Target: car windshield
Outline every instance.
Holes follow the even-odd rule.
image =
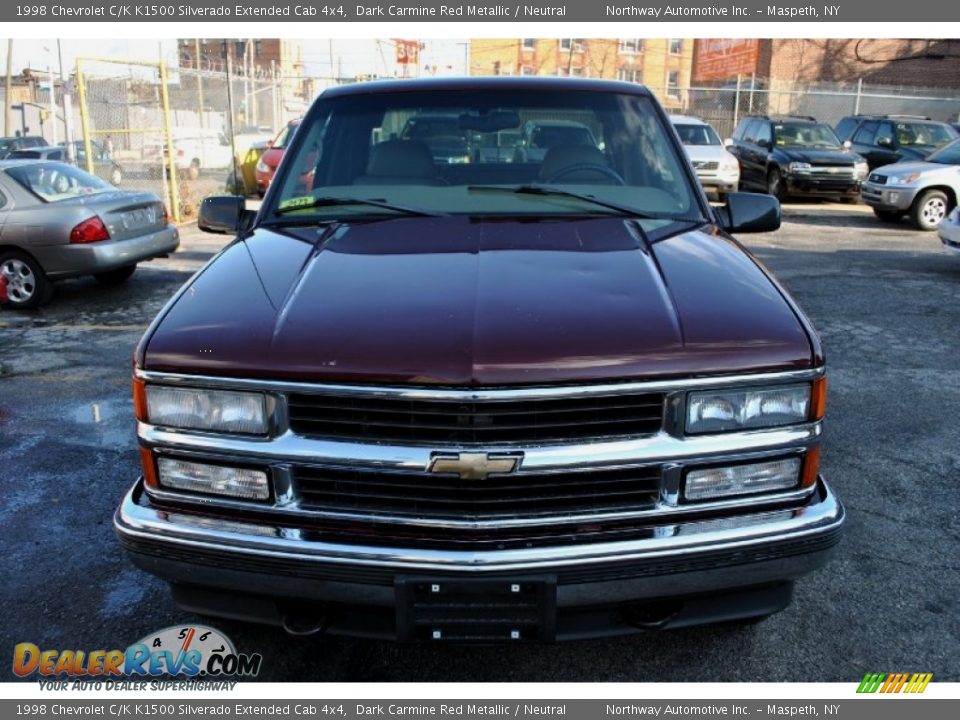
[[[718,146],[722,144],[719,137],[712,127],[708,125],[694,124],[675,124],[674,126],[683,144],[690,146]]]
[[[700,221],[703,215],[690,179],[652,99],[641,94],[572,90],[566,85],[561,89],[519,87],[448,92],[425,90],[347,94],[320,100],[305,120],[290,149],[291,161],[283,165],[272,207],[265,208],[264,218],[287,222],[322,221],[374,215],[397,217],[397,213],[361,201],[375,201],[434,214],[528,216],[625,214],[620,207],[643,217]],[[556,132],[563,137],[540,152],[523,152],[536,133]],[[532,186],[561,189],[566,193],[535,193],[524,190]],[[516,152],[481,152],[486,148],[516,144]],[[495,188],[521,192],[483,192]],[[314,202],[335,197],[336,203]],[[351,198],[358,200],[356,204],[342,202]]]
[[[960,165],[960,138],[939,149],[926,158],[927,161],[937,163],[948,165]]]
[[[775,145],[780,146],[789,146],[827,148],[835,149],[840,147],[841,143],[832,129],[828,125],[811,123],[792,123],[786,122],[773,124]]]
[[[279,149],[284,149],[289,143],[298,124],[287,124],[278,134],[271,147]]]
[[[87,196],[113,190],[112,186],[100,179],[72,166],[59,163],[31,163],[8,168],[6,173],[27,190],[46,202],[55,202],[83,196]]]
[[[907,123],[897,122],[895,126],[899,146],[922,146],[933,147],[945,144],[958,137],[957,133],[948,125],[935,123]]]

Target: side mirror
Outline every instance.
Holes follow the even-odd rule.
[[[876,140],[877,145],[881,147],[890,148],[894,145],[891,139],[886,137],[881,137]]]
[[[736,192],[728,194],[726,205],[718,210],[721,224],[726,231],[733,233],[753,233],[775,231],[781,227],[781,209],[779,201],[773,196],[755,193]]]
[[[725,138],[723,141],[723,145],[725,148],[729,148],[733,146],[734,142],[732,138]]]
[[[234,234],[241,230],[246,216],[245,201],[243,197],[231,195],[205,197],[202,201],[200,207],[198,221],[198,228],[205,232],[223,234]]]
[[[272,139],[266,141],[266,148],[272,148],[274,143],[274,140]]]
[[[757,145],[760,147],[768,150],[772,149],[772,145],[771,141],[767,140],[757,140]]]

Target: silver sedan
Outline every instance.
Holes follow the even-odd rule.
[[[169,223],[162,201],[154,193],[122,191],[75,167],[57,162],[26,160],[0,160],[0,273],[6,278],[9,308],[33,308],[45,302],[52,296],[53,281],[88,275],[107,285],[118,284],[132,276],[138,262],[173,253],[180,243],[176,227]]]

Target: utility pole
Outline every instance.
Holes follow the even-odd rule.
[[[205,127],[202,67],[200,51],[200,43],[199,39],[195,39],[194,43],[195,49],[195,64],[197,72],[198,105],[199,117],[199,126],[201,129]]]
[[[5,89],[5,110],[4,135],[9,137],[13,134],[12,125],[12,64],[13,40],[11,37],[7,44],[6,70]]]

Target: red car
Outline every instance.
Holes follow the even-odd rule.
[[[288,145],[302,119],[298,118],[288,122],[271,143],[269,148],[262,155],[255,168],[255,176],[258,195],[263,198],[270,183]]]
[[[4,275],[0,274],[0,304],[4,304],[8,301],[7,286],[7,279]]]

